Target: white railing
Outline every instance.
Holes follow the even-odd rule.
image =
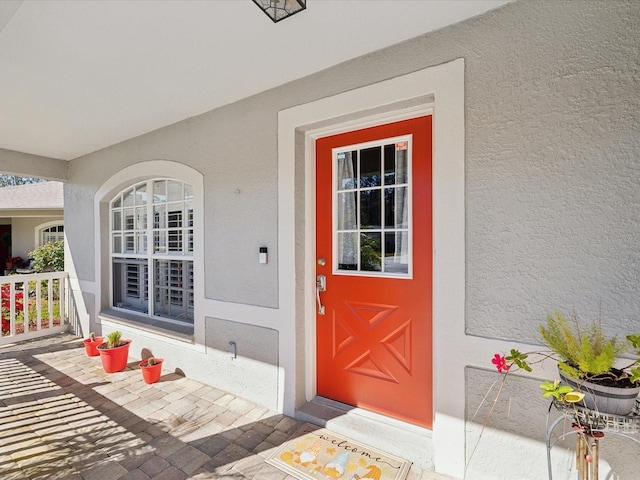
[[[1,322],[0,345],[66,331],[69,326],[69,320],[70,290],[67,285],[68,277],[67,272],[53,272],[48,273],[0,276]]]

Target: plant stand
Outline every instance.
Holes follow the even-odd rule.
[[[576,466],[578,473],[578,480],[599,480],[598,475],[600,440],[608,433],[624,437],[640,445],[640,438],[636,438],[640,431],[640,399],[636,400],[633,412],[626,416],[606,414],[580,406],[566,404],[554,399],[548,409],[546,424],[546,441],[548,472],[548,479],[552,480],[551,450],[557,442],[571,435],[576,435]],[[572,430],[564,432],[552,441],[553,431],[560,422],[570,420],[572,424]],[[560,414],[555,420],[551,421],[552,411],[556,411]]]

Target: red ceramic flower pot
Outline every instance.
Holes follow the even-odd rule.
[[[98,350],[102,363],[104,369],[106,373],[113,373],[121,371],[125,369],[127,364],[128,359],[129,347],[132,340],[121,340],[121,345],[114,348],[106,348],[107,343],[106,342],[98,346],[97,350]]]
[[[95,340],[93,341],[89,338],[85,339],[84,342],[85,349],[88,356],[98,356],[99,352],[97,346],[103,344],[103,337],[95,337]]]
[[[148,360],[144,360],[139,363],[143,378],[146,384],[150,384],[158,382],[160,378],[162,371],[162,360],[155,358],[156,363],[152,365],[148,365]]]

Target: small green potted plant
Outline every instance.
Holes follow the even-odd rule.
[[[152,384],[158,382],[161,376],[163,359],[161,358],[151,356],[149,358],[142,360],[139,364],[142,373],[143,379],[147,384]]]
[[[565,385],[578,392],[584,393],[583,405],[590,409],[603,413],[626,416],[632,412],[640,390],[640,334],[626,336],[623,342],[614,337],[603,334],[599,321],[581,325],[575,315],[572,324],[557,310],[553,315],[548,314],[546,323],[540,326],[540,333],[551,352],[536,352],[522,353],[513,348],[508,356],[496,355],[492,361],[500,372],[507,372],[513,365],[531,372],[528,356],[538,354],[543,360],[550,358],[557,360],[560,378]],[[621,361],[620,356],[631,348],[635,350],[636,358],[629,364],[621,368],[614,367]],[[558,383],[545,382],[541,387],[548,393],[550,385],[554,385],[553,391],[558,392],[561,387]]]
[[[100,355],[103,367],[106,373],[112,373],[121,371],[125,369],[127,365],[128,356],[131,340],[121,340],[121,332],[117,331],[113,331],[106,336],[106,341],[97,347],[97,349]]]
[[[625,341],[619,341],[616,336],[608,336],[603,333],[599,322],[594,322],[581,326],[576,317],[571,325],[560,312],[556,311],[554,315],[548,314],[546,325],[541,325],[540,332],[545,342],[552,352],[559,357],[558,367],[561,379],[566,384],[586,394],[584,401],[586,407],[605,413],[627,415],[631,412],[640,391],[640,370],[637,359],[625,367],[619,369],[615,367],[621,354],[629,350],[630,345],[639,350],[638,336],[628,335]]]
[[[98,356],[99,354],[97,347],[103,343],[104,339],[100,336],[96,336],[95,332],[91,332],[88,338],[84,339],[84,344],[86,352],[88,356]]]

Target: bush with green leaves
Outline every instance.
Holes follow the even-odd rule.
[[[60,271],[64,271],[64,244],[63,240],[52,242],[50,242],[36,248],[28,254],[33,261],[33,272],[38,273]]]

